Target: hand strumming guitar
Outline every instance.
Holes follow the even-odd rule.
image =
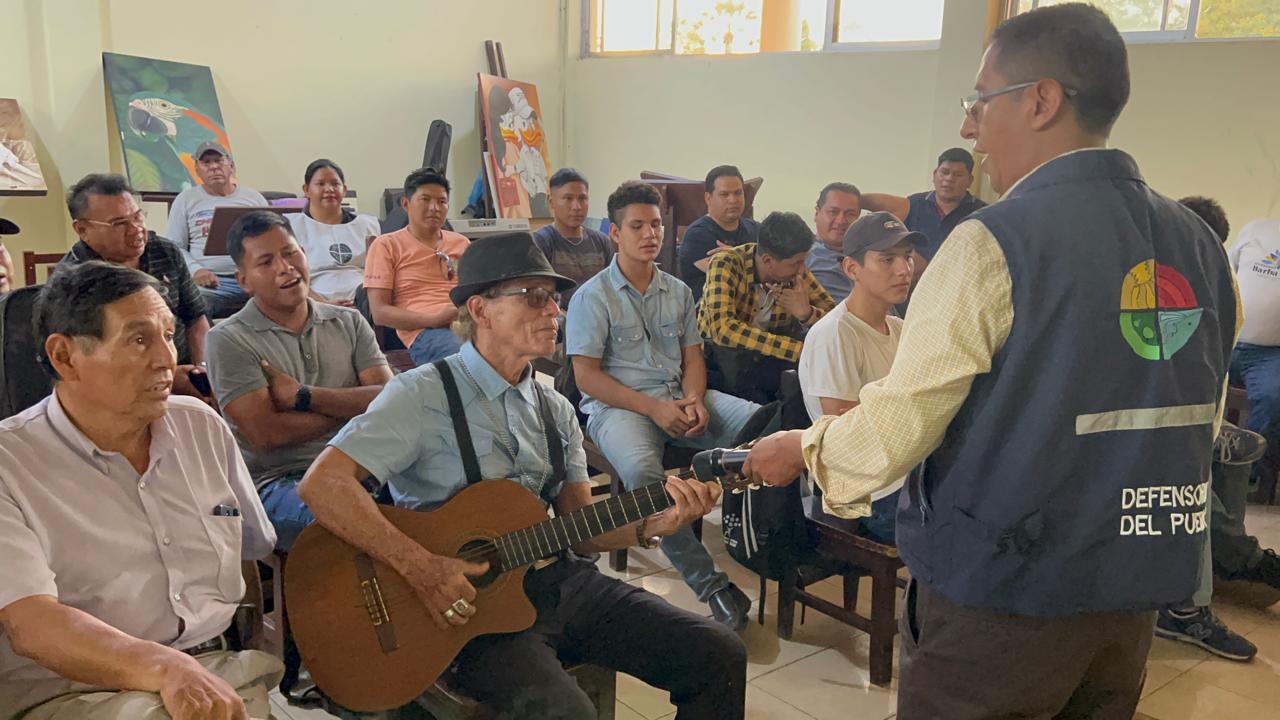
[[[475,605],[470,605],[477,593],[467,577],[483,575],[488,569],[488,562],[477,563],[433,554],[419,546],[418,557],[413,558],[403,576],[413,589],[435,623],[442,629],[463,625],[476,611]],[[465,601],[462,605],[466,610],[458,610],[455,604],[460,600]]]
[[[678,529],[705,515],[714,508],[722,493],[720,485],[716,483],[708,483],[669,476],[666,483],[666,491],[672,498],[675,504],[667,509],[648,518],[648,523],[645,528],[647,534],[665,537],[672,534]]]

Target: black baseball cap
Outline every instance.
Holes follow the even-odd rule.
[[[878,211],[863,216],[850,226],[843,237],[842,246],[844,255],[849,256],[865,250],[886,251],[898,245],[907,240],[918,247],[927,243],[927,238],[923,233],[909,230],[894,214],[884,211]]]
[[[19,226],[15,223],[5,218],[0,218],[0,235],[17,235],[20,231]]]

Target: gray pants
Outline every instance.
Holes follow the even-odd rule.
[[[1244,522],[1251,469],[1249,465],[1225,465],[1214,463],[1212,467],[1212,490],[1210,521],[1210,533],[1212,540],[1212,566],[1215,573],[1223,579],[1231,579],[1235,575],[1256,566],[1263,556],[1263,551],[1256,537],[1248,534]]]
[[[169,720],[170,716],[157,694],[135,691],[101,691],[93,692],[69,693],[40,704],[22,716],[23,720]],[[259,651],[233,652],[219,651],[201,655],[196,659],[207,669],[230,684],[246,703],[249,717],[253,720],[264,720],[272,717],[269,693],[278,683],[283,673],[283,666],[277,658]]]

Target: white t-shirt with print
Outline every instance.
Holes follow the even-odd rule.
[[[355,216],[350,222],[334,225],[319,222],[305,213],[293,213],[288,216],[296,238],[306,254],[310,270],[312,290],[330,301],[353,300],[357,289],[362,284],[368,240],[381,234],[379,223],[373,216],[361,214]]]
[[[1280,217],[1253,221],[1239,231],[1236,241],[1228,254],[1235,273],[1245,317],[1239,338],[1240,342],[1263,346],[1280,346]]]

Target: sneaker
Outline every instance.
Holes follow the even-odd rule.
[[[1227,579],[1265,584],[1280,591],[1280,558],[1273,549],[1265,549],[1259,562],[1252,567],[1235,573]]]
[[[1266,453],[1267,441],[1262,435],[1224,422],[1214,445],[1216,461],[1225,465],[1249,465],[1261,458]]]
[[[1242,636],[1232,631],[1206,606],[1191,609],[1185,612],[1176,611],[1171,608],[1164,608],[1159,611],[1155,631],[1157,636],[1195,645],[1223,658],[1245,662],[1251,661],[1257,653],[1257,647]]]

